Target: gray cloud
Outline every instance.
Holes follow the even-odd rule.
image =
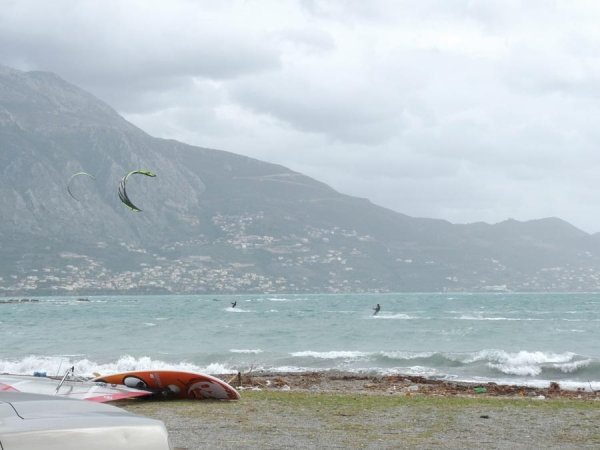
[[[600,154],[597,150],[599,106],[600,9],[586,0],[550,3],[540,0],[511,0],[504,2],[477,0],[372,0],[341,0],[175,1],[59,0],[47,3],[30,0],[4,1],[0,22],[0,63],[20,69],[49,70],[95,94],[152,135],[178,139],[191,144],[231,151],[286,166],[326,182],[338,190],[413,216],[443,218],[453,222],[500,221],[512,217],[521,221],[556,215],[589,232],[600,231],[597,195],[600,189]]]
[[[221,23],[227,19],[218,11],[202,7],[202,3],[173,3],[171,8],[168,2],[155,3],[155,7],[145,8],[146,2],[88,1],[74,2],[65,0],[49,3],[26,0],[5,5],[0,24],[0,59],[4,64],[23,69],[38,69],[56,72],[72,82],[79,83],[104,94],[106,100],[120,102],[124,108],[133,109],[142,93],[152,93],[177,88],[192,77],[220,80],[232,79],[246,74],[276,69],[280,65],[278,52],[267,36],[245,26],[239,26],[241,17],[231,23]]]

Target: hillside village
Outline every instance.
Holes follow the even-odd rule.
[[[211,221],[221,232],[220,236],[212,240],[202,235],[185,242],[174,242],[153,253],[139,245],[123,242],[119,243],[121,250],[135,255],[140,262],[129,270],[115,271],[107,268],[100,257],[67,251],[60,252],[55,259],[57,264],[25,270],[0,278],[0,296],[23,295],[40,295],[145,294],[149,293],[196,294],[331,293],[370,293],[402,291],[402,285],[395,286],[378,279],[376,274],[364,269],[365,254],[379,244],[373,237],[337,227],[323,228],[306,227],[300,235],[271,236],[250,234],[247,230],[254,224],[261,221],[263,215],[259,213],[236,216],[216,214]],[[585,267],[552,267],[541,269],[518,284],[507,285],[487,276],[469,285],[462,284],[460,275],[448,275],[442,280],[441,287],[429,291],[467,292],[486,291],[594,291],[600,289],[600,273]],[[418,266],[423,270],[436,267],[437,262],[419,260],[417,255],[407,254],[394,257],[398,273],[408,272]],[[488,262],[499,275],[507,268],[501,262],[492,258]],[[219,253],[238,254],[238,261],[229,262],[219,259]],[[111,245],[105,242],[96,242],[97,251],[106,251]]]

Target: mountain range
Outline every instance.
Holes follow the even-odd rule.
[[[130,123],[105,103],[52,73],[36,71],[24,72],[0,66],[0,250],[0,296],[133,294],[156,293],[195,294],[374,292],[590,291],[600,289],[600,237],[583,232],[558,217],[523,222],[510,219],[500,223],[453,224],[442,220],[411,217],[373,204],[369,200],[345,195],[321,182],[287,168],[221,150],[194,147],[174,140],[154,138]],[[135,213],[123,206],[116,192],[121,177],[137,169],[155,172],[156,178],[134,175],[127,180],[127,195],[143,211]],[[71,175],[85,171],[96,178],[78,177],[70,181],[73,198],[66,190]]]

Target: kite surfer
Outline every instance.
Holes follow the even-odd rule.
[[[374,308],[373,309],[374,311],[373,315],[377,315],[380,310],[381,309],[380,304],[376,304],[378,305]]]
[[[230,307],[235,308],[237,304],[237,301],[235,301],[231,303],[232,306]]]

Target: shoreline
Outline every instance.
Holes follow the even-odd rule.
[[[167,427],[174,450],[307,449],[446,449],[451,450],[476,449],[519,450],[542,449],[600,449],[600,392],[565,391],[559,387],[540,389],[518,386],[439,381],[410,376],[370,376],[339,372],[274,373],[258,372],[241,375],[240,400],[178,400],[143,398],[118,401],[113,404],[134,413],[161,420]],[[238,375],[214,375],[237,388]],[[476,392],[475,388],[486,388],[485,392]]]
[[[557,382],[550,382],[548,387],[530,386],[515,384],[500,384],[493,382],[481,383],[462,381],[437,380],[421,376],[397,375],[375,375],[359,374],[341,371],[314,371],[310,372],[261,372],[239,373],[233,376],[229,375],[213,375],[227,382],[233,387],[243,392],[248,389],[285,390],[347,392],[366,392],[396,394],[401,393],[418,393],[423,395],[446,396],[465,396],[474,395],[488,397],[535,397],[571,399],[600,399],[600,390],[592,390],[591,384],[589,388],[565,389]]]

